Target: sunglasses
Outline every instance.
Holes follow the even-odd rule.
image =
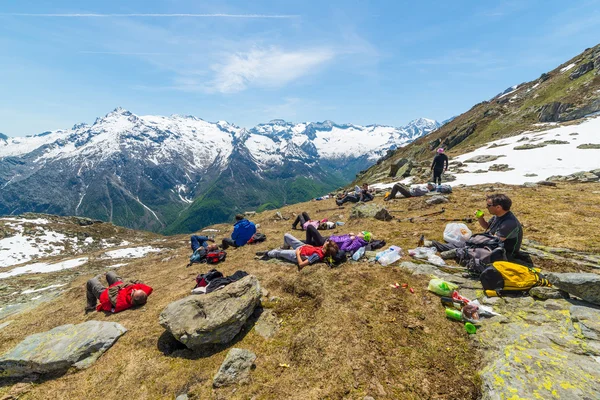
[[[486,202],[486,207],[489,208],[495,205],[491,204],[487,204]]]

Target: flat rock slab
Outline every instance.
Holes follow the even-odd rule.
[[[203,295],[192,295],[169,304],[160,314],[159,323],[172,334],[179,341],[191,349],[199,349],[207,344],[222,344],[229,343],[240,331],[260,301],[261,291],[259,282],[255,276],[249,275],[214,292]]]
[[[89,321],[75,325],[70,324],[57,327],[49,331],[35,334],[29,336],[7,353],[0,357],[0,377],[23,377],[35,374],[60,373],[65,372],[72,367],[79,369],[88,368],[128,330],[121,325],[113,322]]]
[[[572,295],[579,297],[584,300],[594,304],[600,305],[600,275],[592,273],[548,273],[546,276],[553,286],[565,291]]]
[[[248,381],[250,372],[256,358],[255,354],[247,350],[236,348],[232,348],[228,353],[218,372],[213,379],[213,387],[216,388],[240,383],[244,383]]]
[[[582,334],[585,338],[600,341],[600,309],[596,308],[581,306],[572,306],[570,309],[571,320],[575,323],[579,323],[579,328]]]
[[[358,203],[352,207],[350,215],[350,219],[370,218],[374,218],[380,211],[385,208],[377,204],[371,203]]]

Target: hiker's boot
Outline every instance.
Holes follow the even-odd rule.
[[[455,249],[450,249],[452,250],[445,251],[440,253],[441,258],[445,260],[454,259],[456,258],[457,254],[457,250]]]
[[[268,254],[268,252],[264,252],[266,253],[264,254],[260,257],[259,256],[259,260],[263,261],[267,261],[271,259],[271,258]]]
[[[257,256],[263,256],[268,253],[267,252],[267,251],[258,251],[254,254]]]

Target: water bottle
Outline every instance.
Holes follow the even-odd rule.
[[[352,258],[354,261],[358,261],[364,254],[366,249],[366,246],[364,246],[356,250],[352,256]]]
[[[447,317],[458,321],[462,321],[462,315],[461,311],[454,309],[446,308],[445,311]]]
[[[476,218],[480,218],[483,217],[484,213],[482,210],[477,210],[475,213]]]
[[[342,221],[337,221],[336,224],[338,226],[343,226],[345,223]]]

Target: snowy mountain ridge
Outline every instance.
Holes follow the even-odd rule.
[[[29,212],[87,216],[129,227],[162,231],[177,219],[185,226],[179,230],[196,230],[201,224],[221,222],[237,211],[303,201],[313,196],[336,188],[350,181],[358,171],[372,164],[389,150],[400,147],[438,127],[437,121],[422,119],[414,121],[405,128],[375,125],[363,126],[326,121],[314,123],[292,123],[277,119],[247,130],[225,121],[212,123],[193,116],[138,116],[120,107],[91,124],[79,123],[68,129],[45,132],[34,136],[0,139],[0,214],[14,215]],[[187,223],[186,218],[197,218],[194,213],[206,214],[201,222]],[[196,202],[214,205],[207,210],[198,211]],[[186,213],[193,205],[195,212]],[[225,195],[231,204],[222,201]]]

